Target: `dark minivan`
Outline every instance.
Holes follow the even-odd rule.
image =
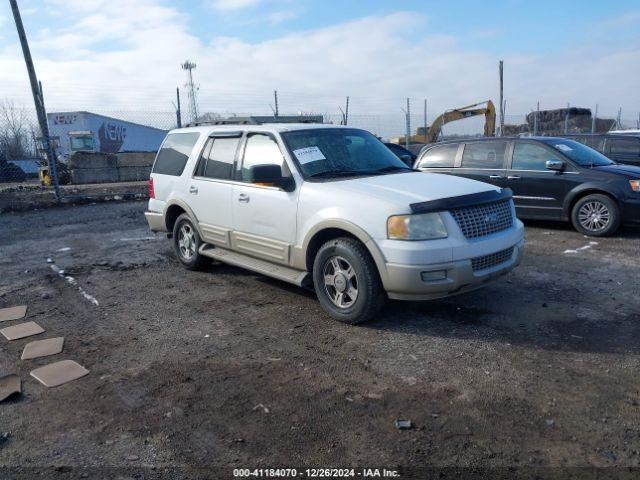
[[[488,138],[438,143],[425,147],[419,155],[414,167],[422,171],[451,174],[489,183],[504,188],[511,188],[518,217],[526,219],[545,219],[571,221],[575,228],[586,235],[605,236],[614,233],[622,223],[640,225],[640,167],[617,164],[595,150],[573,140],[551,137],[528,137],[524,138]]]
[[[568,138],[577,141],[590,147],[605,155],[610,159],[618,163],[640,166],[640,135],[622,134],[615,134],[571,134],[563,135],[564,138]]]

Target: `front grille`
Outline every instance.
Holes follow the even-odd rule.
[[[509,199],[488,204],[456,209],[450,211],[466,238],[469,239],[481,237],[510,228],[513,224],[513,217],[511,200]]]
[[[513,254],[514,247],[510,247],[510,248],[497,252],[487,255],[474,258],[471,260],[472,264],[472,268],[474,272],[483,270],[499,265],[508,261],[512,258]]]

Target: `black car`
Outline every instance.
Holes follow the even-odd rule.
[[[551,137],[529,137],[525,138],[504,138],[468,140],[435,144],[422,150],[414,166],[422,171],[452,174],[512,189],[517,214],[520,218],[535,219],[570,220],[578,231],[588,235],[599,236],[611,235],[622,224],[640,224],[640,167],[617,164],[595,150],[573,140]]]
[[[397,144],[393,143],[385,143],[386,146],[402,161],[409,166],[412,166],[417,157],[417,156],[407,149]]]
[[[617,163],[629,164],[631,165],[640,166],[640,135],[624,134],[567,134],[562,137],[567,138],[580,142],[598,151]]]

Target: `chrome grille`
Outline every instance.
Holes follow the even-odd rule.
[[[485,236],[510,228],[513,224],[513,215],[512,211],[511,200],[507,199],[492,203],[456,209],[450,211],[466,238],[471,239]]]
[[[487,255],[474,258],[471,260],[472,264],[472,268],[474,272],[483,270],[499,265],[508,261],[512,258],[513,254],[514,247],[510,247],[510,248],[497,252]]]

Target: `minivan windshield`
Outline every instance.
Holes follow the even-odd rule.
[[[299,165],[305,177],[335,177],[365,175],[378,175],[412,170],[394,154],[379,140],[372,134],[364,130],[348,128],[314,128],[281,133],[282,137],[289,150]]]
[[[587,146],[573,140],[554,138],[540,140],[562,153],[578,164],[586,167],[611,165],[615,163],[597,151]]]

